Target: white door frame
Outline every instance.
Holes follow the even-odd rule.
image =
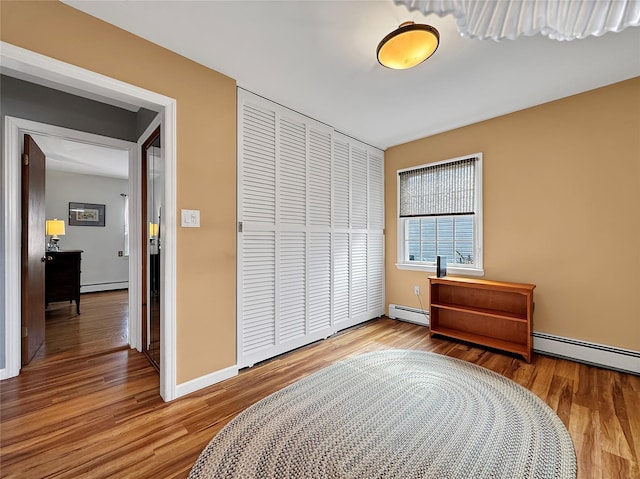
[[[160,394],[166,402],[176,398],[176,193],[176,100],[141,88],[4,42],[0,42],[0,63],[3,73],[37,83],[46,85],[89,98],[97,99],[120,106],[126,104],[141,107],[160,112],[162,137],[164,142],[164,165],[165,173],[164,194],[166,209],[163,225],[165,237],[163,263],[164,274],[162,280],[163,298],[161,324],[161,336],[164,340],[161,346]],[[21,203],[20,199],[21,173],[18,162],[8,160],[22,148],[15,140],[20,127],[14,124],[15,132],[5,130],[5,145],[3,153],[2,187],[4,266],[5,368],[0,370],[0,379],[16,376],[20,372],[21,316],[21,266],[20,261],[21,239]],[[140,300],[130,312],[130,328],[136,328],[135,335],[130,336],[132,346],[140,349]],[[129,287],[139,295],[141,269],[138,264],[134,275],[130,270]],[[139,230],[139,221],[132,221],[131,226]],[[140,162],[130,162],[130,172],[133,164],[137,169]],[[140,261],[130,258],[130,262],[136,265]],[[133,208],[139,211],[139,199]]]

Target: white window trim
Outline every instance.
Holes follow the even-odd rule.
[[[130,214],[129,197],[127,194],[123,194],[123,219],[124,223],[123,240],[123,256],[127,259],[130,255]]]
[[[474,276],[484,276],[483,249],[483,201],[482,187],[483,183],[482,172],[483,154],[477,153],[427,164],[420,165],[398,170],[396,175],[397,187],[397,212],[396,216],[397,236],[397,257],[396,268],[400,270],[419,271],[433,273],[437,272],[435,263],[405,262],[405,247],[403,221],[400,217],[400,177],[399,173],[425,167],[431,167],[461,160],[472,157],[477,158],[475,184],[475,200],[474,229],[475,237],[474,246],[476,262],[471,266],[455,266],[448,263],[447,270],[448,274]]]

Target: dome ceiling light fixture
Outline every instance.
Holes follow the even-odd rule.
[[[429,25],[423,24],[417,24],[412,21],[408,21],[403,23],[395,30],[384,37],[377,47],[377,58],[379,63],[384,66],[391,69],[408,69],[421,63],[433,55],[439,44],[439,33],[437,29]]]

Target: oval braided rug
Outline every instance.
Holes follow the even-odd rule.
[[[513,381],[479,366],[449,357],[418,351],[389,350],[364,354],[339,362],[296,382],[249,407],[223,428],[204,449],[190,472],[190,479],[221,478],[429,478],[448,479],[505,478],[572,479],[576,477],[576,462],[574,448],[568,432],[556,414],[539,398]]]

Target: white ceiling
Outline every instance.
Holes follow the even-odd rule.
[[[59,171],[124,179],[128,178],[128,150],[104,147],[66,139],[43,135],[32,134],[32,136],[46,157],[46,171]]]
[[[487,119],[640,75],[640,27],[630,27],[621,32],[567,42],[558,42],[539,35],[498,42],[461,38],[452,17],[425,16],[396,5],[390,0],[362,1],[180,1],[64,0],[70,5],[234,78],[240,86],[328,124],[343,132],[382,149]],[[377,63],[374,52],[381,38],[407,20],[432,24],[441,32],[441,43],[434,56],[414,69],[399,71],[388,70]]]

